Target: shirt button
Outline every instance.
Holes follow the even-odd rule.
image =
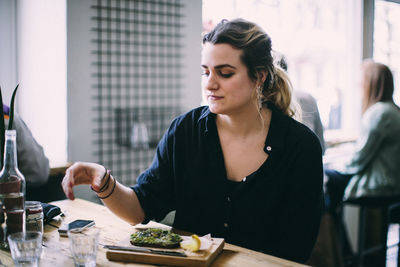
[[[245,177],[241,180],[244,182],[246,181],[247,177]]]
[[[268,146],[266,147],[267,151],[271,151],[272,150],[271,146]]]
[[[227,198],[228,203],[229,202],[231,202],[231,200],[229,196]]]
[[[228,226],[228,223],[224,223],[224,227],[227,228],[228,228],[229,224]]]

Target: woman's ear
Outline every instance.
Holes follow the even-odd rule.
[[[264,84],[267,78],[268,74],[267,70],[263,70],[259,71],[258,78],[259,76],[259,82],[262,84]]]

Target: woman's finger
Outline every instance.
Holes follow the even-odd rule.
[[[74,195],[71,183],[71,179],[70,172],[67,171],[65,176],[64,177],[62,181],[62,187],[65,194],[68,198],[72,200],[74,199]]]
[[[79,179],[77,179],[77,175],[79,172],[79,164],[73,164],[73,165],[69,167],[66,171],[66,174],[64,178],[63,177],[62,186],[64,191],[66,195],[69,199],[74,200],[75,197],[74,196],[73,187],[76,185],[80,184],[79,181]]]

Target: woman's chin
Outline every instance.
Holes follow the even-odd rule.
[[[221,112],[224,112],[222,111],[224,110],[219,107],[215,105],[211,104],[209,104],[209,108],[211,112],[217,114],[221,114]]]

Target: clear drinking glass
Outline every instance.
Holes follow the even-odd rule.
[[[39,263],[42,250],[42,233],[38,232],[29,231],[25,232],[21,232],[10,234],[8,237],[8,241],[12,257],[16,267],[24,266],[35,267],[39,266]]]
[[[96,266],[96,259],[98,247],[99,233],[99,228],[95,227],[91,227],[83,230],[79,229],[73,229],[68,231],[68,236],[70,244],[71,253],[76,267],[91,267]]]

